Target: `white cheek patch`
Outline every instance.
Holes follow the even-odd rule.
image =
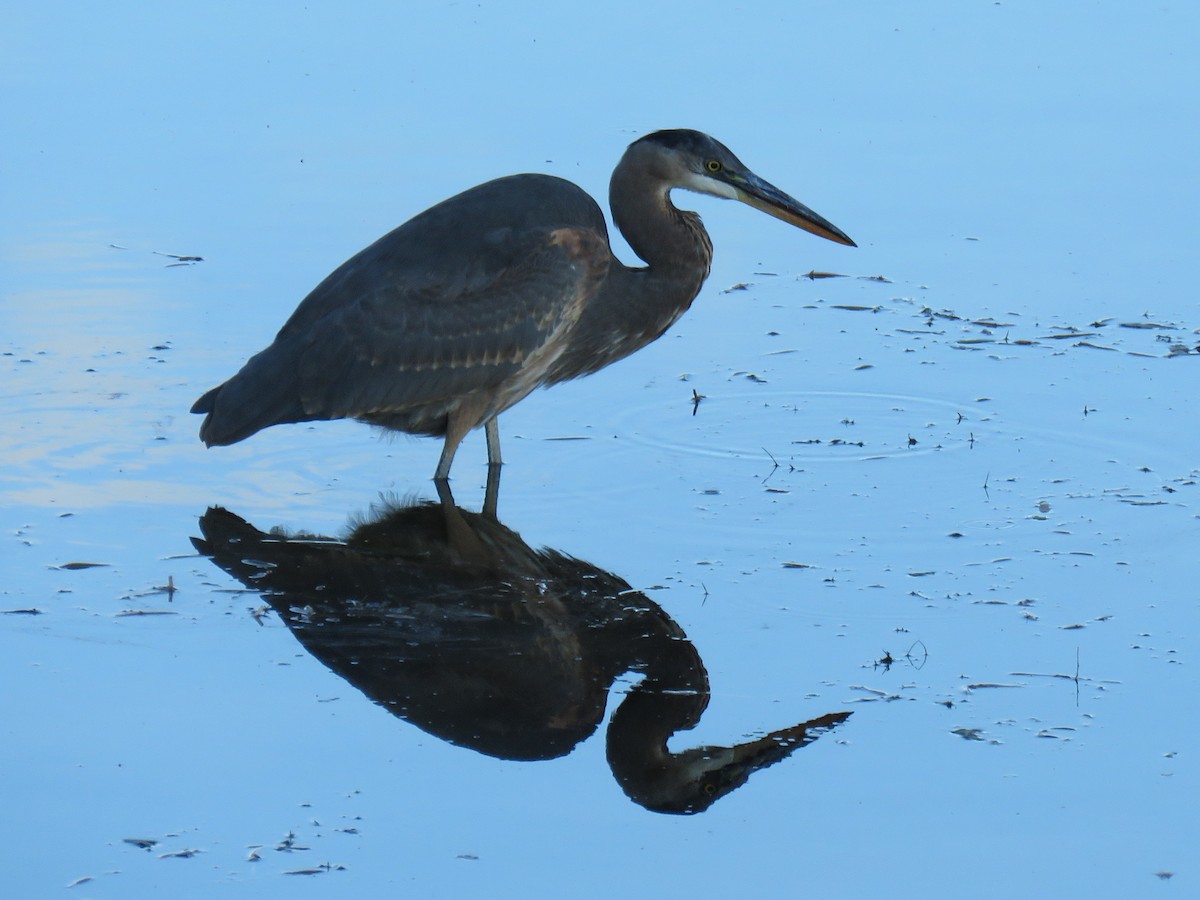
[[[698,173],[688,172],[683,180],[678,186],[685,189],[722,198],[735,200],[739,199],[739,193],[735,187],[725,182],[710,178]]]

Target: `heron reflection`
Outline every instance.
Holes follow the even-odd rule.
[[[643,677],[620,702],[607,728],[607,758],[613,774],[631,800],[657,813],[698,813],[743,784],[756,771],[780,761],[845,720],[849,712],[832,713],[737,744],[671,751],[667,739],[697,724],[711,697],[707,672],[692,642],[662,608],[614,574],[555,550],[535,550],[492,515],[457,508],[444,484],[442,501],[387,505],[343,541],[266,534],[224,508],[211,508],[199,519],[203,538],[192,539],[197,549],[234,577],[263,596],[309,653],[393,714],[452,744],[506,760],[544,760],[562,756],[595,731],[603,717],[608,691],[618,677],[633,671]]]

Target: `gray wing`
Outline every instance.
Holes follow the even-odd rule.
[[[448,410],[463,397],[481,392],[511,392],[517,383],[528,380],[520,395],[536,387],[542,371],[560,354],[584,304],[605,277],[611,257],[606,242],[589,228],[492,229],[482,241],[468,241],[429,266],[413,260],[413,247],[381,241],[344,263],[308,296],[269,347],[249,361],[235,377],[197,402],[195,411],[210,413],[200,433],[208,444],[232,443],[272,424],[351,417],[421,433],[441,433]]]
[[[371,418],[397,411],[438,406],[468,393],[498,389],[537,359],[561,350],[567,333],[607,269],[606,251],[591,233],[565,228],[503,234],[498,241],[504,248],[440,284],[427,278],[414,287],[392,282],[367,268],[362,274],[351,274],[339,288],[358,298],[304,331],[298,373],[301,400],[306,412],[324,418],[354,417]],[[351,285],[360,278],[378,286],[357,292]]]

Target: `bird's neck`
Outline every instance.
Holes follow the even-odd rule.
[[[652,275],[668,277],[673,283],[694,285],[693,297],[709,273],[712,256],[712,245],[697,213],[679,210],[670,202],[669,189],[664,183],[646,178],[644,172],[619,164],[610,181],[610,204],[615,224],[638,257],[645,261]]]
[[[691,306],[709,272],[713,248],[697,214],[679,210],[670,203],[663,180],[648,172],[645,167],[631,162],[628,153],[614,172],[610,186],[610,201],[614,222],[635,253],[648,265],[643,268],[629,268],[614,260],[602,287],[586,305],[567,348],[546,378],[552,384],[589,374],[631,354],[658,338]]]

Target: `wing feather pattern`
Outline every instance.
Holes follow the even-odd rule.
[[[422,265],[412,241],[380,241],[358,254],[325,279],[301,304],[270,347],[253,357],[237,375],[199,400],[192,411],[209,413],[200,435],[209,445],[233,443],[271,424],[349,417],[414,433],[442,434],[448,413],[469,398],[482,409],[481,423],[538,387],[546,370],[561,354],[586,302],[605,277],[611,257],[604,239],[586,227],[495,229],[449,254],[451,264]]]
[[[529,391],[536,387],[546,366],[561,353],[570,330],[608,266],[593,235],[579,229],[530,230],[505,236],[505,258],[489,272],[477,272],[448,285],[427,284],[416,289],[384,284],[361,295],[361,299],[306,331],[298,374],[300,399],[307,415],[323,418],[353,417],[388,425],[391,419],[413,431],[440,431],[439,421],[460,398],[482,391],[498,393],[494,413],[518,400],[504,397],[505,389]]]

